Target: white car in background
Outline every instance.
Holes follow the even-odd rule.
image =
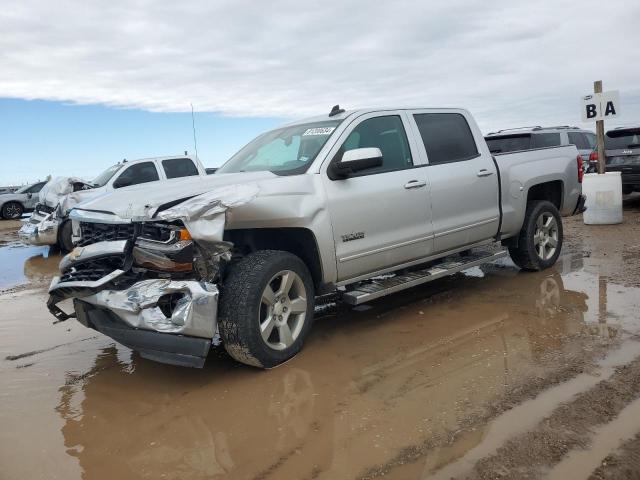
[[[38,194],[47,182],[43,181],[21,187],[17,191],[10,193],[0,194],[0,216],[4,219],[19,219],[26,212],[32,211],[38,201]]]
[[[70,251],[73,247],[71,239],[71,223],[67,217],[70,209],[82,202],[108,192],[122,188],[148,183],[173,181],[184,177],[207,176],[206,169],[196,156],[184,155],[147,158],[120,162],[108,168],[92,181],[88,182],[76,177],[55,177],[39,189],[39,196],[34,196],[32,208],[34,212],[19,231],[21,238],[35,245],[57,245],[64,251]]]

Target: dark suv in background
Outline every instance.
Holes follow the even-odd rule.
[[[547,127],[535,126],[500,130],[486,134],[485,139],[492,153],[504,153],[516,151],[568,145],[572,144],[576,146],[583,159],[585,171],[588,169],[590,159],[594,161],[592,153],[596,146],[596,137],[593,132],[576,127],[568,126],[559,126]]]
[[[623,193],[628,194],[634,191],[640,191],[640,126],[634,127],[620,127],[606,132],[605,139],[605,162],[607,171],[620,171],[622,176]]]

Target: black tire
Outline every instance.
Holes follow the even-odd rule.
[[[24,209],[22,205],[18,202],[8,202],[3,205],[1,210],[2,218],[7,219],[17,219],[21,218],[23,213],[24,213]]]
[[[512,259],[517,266],[524,270],[533,271],[539,271],[550,267],[555,264],[561,251],[563,240],[563,230],[561,217],[557,209],[554,204],[548,201],[531,201],[527,206],[523,226],[518,239],[518,247],[509,247],[509,253]],[[550,215],[554,218],[557,226],[557,236],[555,250],[552,254],[547,255],[546,247],[543,246],[544,258],[539,254],[539,245],[536,245],[536,233],[538,229],[538,219],[543,216],[548,219]]]
[[[291,253],[275,250],[262,250],[250,254],[231,266],[221,288],[218,317],[220,334],[226,350],[236,361],[261,368],[270,368],[285,362],[299,352],[312,324],[314,304],[314,286],[310,273],[302,260]],[[274,277],[285,271],[293,272],[297,275],[296,284],[300,290],[300,280],[304,287],[304,295],[298,295],[298,305],[304,305],[302,298],[306,298],[306,311],[301,327],[296,324],[297,337],[287,348],[275,349],[268,344],[271,337],[265,340],[261,333],[260,325],[269,308],[262,302],[263,294],[268,285],[273,287]],[[297,322],[300,314],[294,314],[292,307],[285,321],[291,317],[293,322]],[[278,325],[269,330],[281,335]]]
[[[58,233],[58,246],[62,252],[67,253],[74,249],[74,245],[72,239],[72,223],[70,220],[66,220],[60,225]]]

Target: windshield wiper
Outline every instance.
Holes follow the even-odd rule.
[[[635,148],[640,147],[640,143],[634,143],[627,145],[627,148]]]

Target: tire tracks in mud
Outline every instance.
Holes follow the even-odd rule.
[[[615,453],[609,455],[602,461],[600,466],[594,470],[588,480],[618,480],[622,478],[633,479],[640,479],[640,433],[633,438],[625,442],[619,447]]]
[[[477,479],[492,479],[498,477],[506,479],[537,478],[584,478],[582,474],[572,475],[578,467],[585,469],[584,455],[596,455],[594,469],[600,462],[602,455],[598,459],[597,450],[589,450],[600,438],[598,434],[620,417],[624,422],[622,415],[632,418],[638,418],[635,423],[626,426],[636,431],[640,430],[640,418],[634,414],[640,404],[640,356],[628,363],[616,367],[610,376],[600,381],[593,387],[577,395],[569,401],[559,405],[533,429],[509,439],[493,454],[478,461],[469,473],[458,478]]]
[[[458,429],[425,439],[423,443],[407,446],[388,462],[369,468],[359,476],[357,480],[367,480],[382,477],[393,478],[396,473],[402,478],[402,468],[414,464],[412,473],[421,470],[424,478],[468,478],[473,479],[514,478],[538,478],[545,475],[569,454],[589,447],[593,428],[606,425],[630,404],[640,398],[640,342],[633,338],[624,342],[626,349],[612,350],[602,345],[562,366],[543,377],[534,377],[515,385],[502,396],[502,400],[485,406],[482,413],[469,416],[461,421]],[[488,427],[489,432],[504,416],[508,425],[509,419],[524,418],[528,412],[533,417],[523,421],[509,433],[500,432],[491,439],[490,431],[478,446],[483,453],[474,457],[471,449],[451,464],[430,471],[420,468],[419,463],[428,463],[427,459],[448,448],[455,449],[455,443],[467,436],[477,434],[476,430]],[[527,412],[528,408],[521,408],[525,402],[533,403],[539,400],[537,408]],[[545,399],[545,393],[554,389],[559,391]]]

